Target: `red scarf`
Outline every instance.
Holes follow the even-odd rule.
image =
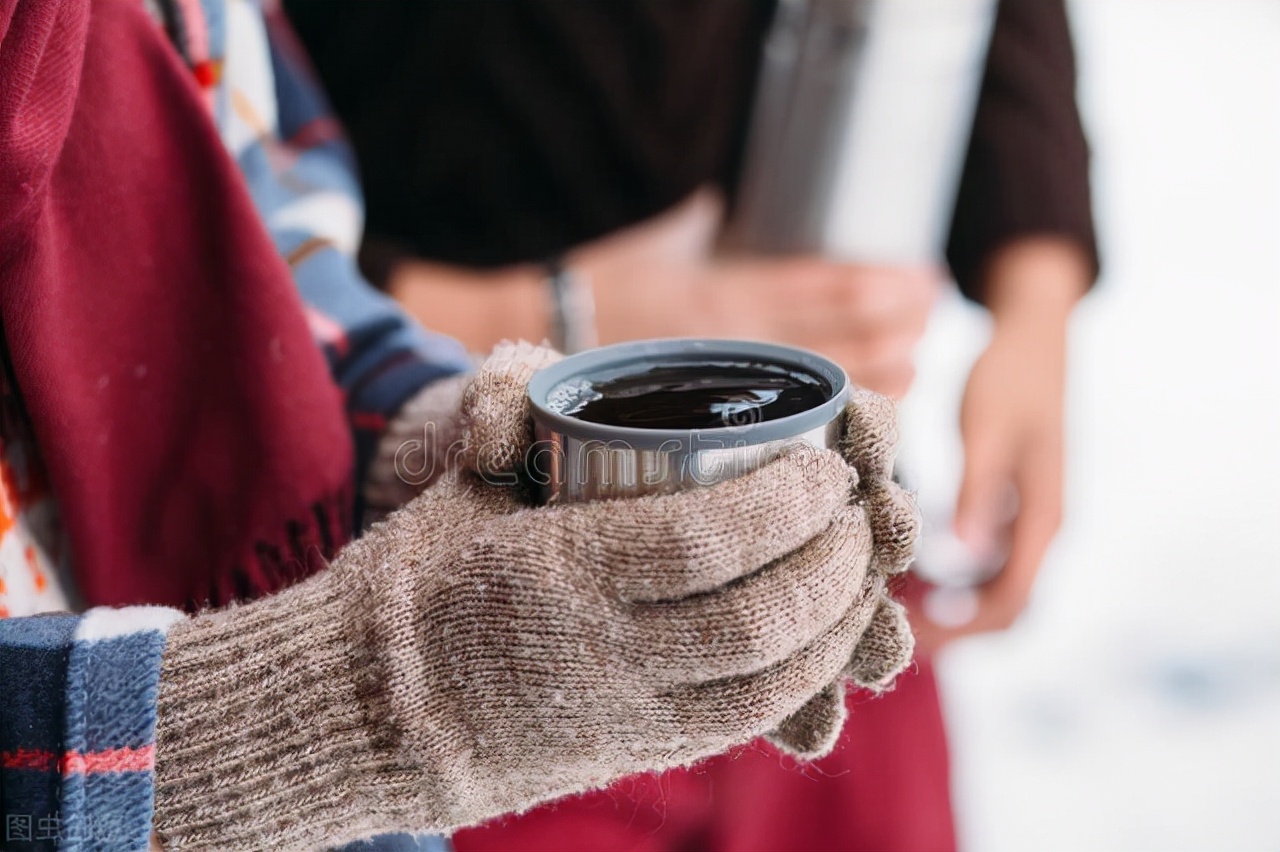
[[[349,536],[352,448],[339,393],[306,326],[300,298],[206,112],[196,85],[138,0],[0,0],[0,312],[8,365],[25,407],[71,546],[77,588],[88,605],[148,602],[190,606],[271,592],[320,567]]]

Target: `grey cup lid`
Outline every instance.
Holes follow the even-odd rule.
[[[683,338],[638,341],[601,347],[570,356],[535,373],[527,388],[534,422],[545,430],[582,441],[624,442],[635,449],[656,449],[677,446],[686,448],[752,445],[797,437],[829,423],[839,415],[850,395],[849,379],[839,364],[806,349],[754,341]],[[752,362],[779,366],[816,377],[830,389],[829,399],[812,409],[772,420],[704,429],[659,429],[613,426],[586,421],[558,412],[552,401],[558,390],[577,383],[598,382],[668,364],[691,364],[705,361],[712,369],[714,364]]]

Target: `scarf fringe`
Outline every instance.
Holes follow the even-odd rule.
[[[193,593],[186,603],[187,611],[194,612],[207,608],[225,606],[234,602],[251,600],[280,591],[326,568],[342,545],[351,539],[352,517],[350,496],[343,491],[311,505],[311,518],[287,522],[278,539],[256,541],[251,557],[212,578],[202,599]]]

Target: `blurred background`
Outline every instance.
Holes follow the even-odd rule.
[[[1080,69],[1079,101],[1094,152],[1095,211],[1104,266],[1100,284],[1077,311],[1071,334],[1066,521],[1023,618],[1009,632],[966,639],[943,652],[939,669],[954,758],[953,781],[961,846],[972,850],[1125,849],[1280,849],[1280,381],[1280,4],[1263,0],[1078,0],[1069,5]],[[932,476],[918,483],[934,503],[954,484],[959,464],[958,437],[933,412],[955,410],[967,365],[956,352],[978,353],[986,332],[984,313],[956,298],[943,298],[921,348],[919,378],[906,404],[906,445]]]

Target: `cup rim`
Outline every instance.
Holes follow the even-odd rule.
[[[833,421],[843,409],[852,391],[847,373],[834,361],[804,348],[756,341],[706,338],[660,338],[609,345],[571,355],[536,372],[529,382],[527,394],[535,424],[551,432],[581,441],[622,442],[634,449],[657,449],[670,446],[674,440],[680,449],[749,446],[798,437]],[[804,371],[830,384],[830,397],[812,409],[775,419],[748,424],[695,429],[655,429],[607,425],[586,421],[551,410],[546,401],[553,388],[572,378],[647,362],[654,364],[694,357],[709,360],[759,360]]]

